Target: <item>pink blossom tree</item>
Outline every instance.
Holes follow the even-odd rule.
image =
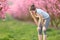
[[[6,17],[6,15],[5,14],[8,8],[7,0],[0,0],[0,8],[2,8],[0,11],[0,18],[5,19]]]
[[[54,25],[55,22],[55,26],[58,26],[60,24],[59,20],[60,22],[60,1],[58,0],[8,0],[9,6],[10,7],[8,11],[8,14],[9,12],[12,16],[13,14],[13,17],[20,19],[24,19],[31,18],[29,14],[29,10],[28,12],[30,6],[34,3],[37,8],[40,8],[49,13],[51,17],[51,25]],[[58,19],[58,20],[57,21],[57,19]]]

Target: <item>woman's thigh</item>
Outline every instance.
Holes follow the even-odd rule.
[[[48,19],[45,19],[43,27],[44,25],[46,29],[48,28],[50,20],[50,18],[46,18]]]

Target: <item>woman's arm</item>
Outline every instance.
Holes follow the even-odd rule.
[[[36,25],[38,25],[38,23],[37,19],[34,14],[30,11],[30,13]]]
[[[43,16],[39,14],[37,14],[39,18],[38,23],[38,27],[41,25],[43,25]]]

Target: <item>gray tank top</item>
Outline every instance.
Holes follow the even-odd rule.
[[[41,9],[39,9],[37,8],[36,10],[38,14],[41,14],[45,19],[49,17],[49,14]]]

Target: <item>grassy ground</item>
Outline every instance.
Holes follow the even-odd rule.
[[[33,23],[19,21],[15,20],[7,20],[3,22],[4,21],[0,20],[0,40],[38,40],[36,28],[36,25],[31,24]],[[48,28],[47,33],[48,36],[46,37],[48,37],[47,40],[60,40],[60,30],[57,30],[52,28]]]

